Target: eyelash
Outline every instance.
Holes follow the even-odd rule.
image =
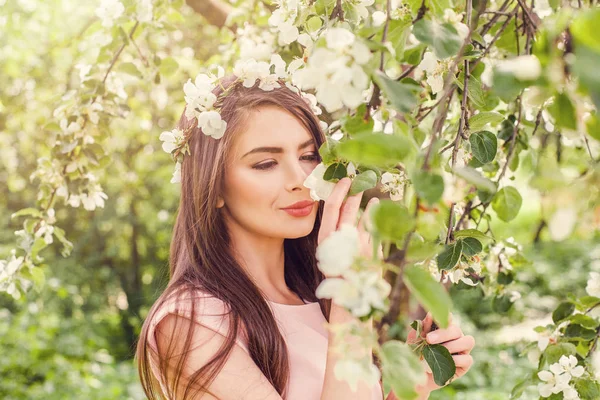
[[[270,162],[266,163],[260,164],[253,166],[254,169],[261,170],[267,170],[272,168],[277,163],[273,162]],[[307,158],[309,162],[310,161],[319,161],[319,158],[317,154],[312,154],[314,155],[310,155],[302,157],[303,158]]]

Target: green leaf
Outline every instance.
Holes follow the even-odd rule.
[[[373,224],[375,229],[374,235],[380,239],[385,240],[399,241],[404,239],[405,235],[413,228],[415,222],[413,217],[406,207],[396,202],[389,200],[381,200],[372,211]]]
[[[46,279],[45,278],[45,274],[42,268],[38,266],[39,267],[35,267],[30,270],[31,274],[32,280],[34,283],[37,292],[40,293],[43,288],[45,284]]]
[[[494,68],[492,89],[495,94],[500,97],[501,100],[508,103],[514,101],[521,91],[528,86],[528,83],[520,81],[512,74],[508,72],[505,72],[497,68]]]
[[[464,166],[466,167],[455,167],[453,170],[454,173],[461,178],[472,184],[476,187],[481,190],[492,194],[496,192],[496,185],[490,180],[482,176],[480,172],[470,167]]]
[[[127,62],[119,64],[117,70],[128,74],[139,78],[142,78],[143,76],[135,64],[128,62]]]
[[[494,240],[482,232],[476,229],[463,229],[465,230],[456,231],[454,232],[454,236],[456,239],[460,238],[469,237],[474,238],[481,242],[486,242]]]
[[[492,299],[492,308],[495,312],[500,313],[505,313],[511,308],[513,304],[510,300],[510,297],[505,295],[495,295]]]
[[[379,355],[382,363],[382,375],[384,386],[387,392],[390,388],[399,398],[408,400],[417,399],[418,395],[414,388],[419,384],[424,383],[426,376],[423,366],[418,358],[407,344],[396,340],[390,340],[383,344]]]
[[[365,165],[386,167],[393,164],[394,165],[405,159],[413,150],[413,145],[408,138],[396,135],[392,135],[381,133],[367,134],[355,135],[352,139],[340,142],[336,149],[337,154],[346,159]]]
[[[548,110],[555,120],[557,125],[564,128],[575,130],[577,126],[575,112],[575,108],[569,96],[563,93],[555,95],[554,101],[548,108]]]
[[[573,324],[581,325],[585,328],[592,329],[597,329],[600,324],[597,320],[587,315],[583,314],[575,314],[567,318]]]
[[[486,106],[485,95],[481,83],[478,79],[473,76],[471,76],[468,83],[468,90],[467,95],[468,99],[472,101],[478,108],[482,108]],[[458,77],[453,80],[461,90],[463,90],[464,84],[464,74],[461,72]]]
[[[564,343],[559,343],[548,346],[544,352],[540,361],[540,366],[543,366],[545,364],[550,365],[558,362],[561,356],[566,355],[566,356],[573,355],[577,353],[576,347],[571,343],[562,342]]]
[[[469,138],[473,155],[477,160],[483,164],[489,163],[495,158],[497,150],[497,139],[495,135],[491,132],[487,131],[482,131],[477,133],[472,134]]]
[[[344,164],[340,163],[334,163],[329,166],[326,170],[322,178],[327,181],[334,181],[336,182],[341,179],[347,176],[347,170]]]
[[[488,123],[492,125],[496,125],[504,120],[504,116],[496,112],[481,112],[469,118],[469,127],[472,132],[477,132],[483,129]]]
[[[591,340],[595,338],[596,334],[595,330],[589,329],[577,324],[570,324],[565,331],[565,337],[574,338],[584,340]]]
[[[436,22],[423,18],[422,18],[413,25],[413,33],[420,42],[425,43],[432,46],[435,54],[440,59],[450,57],[456,55],[461,48],[462,42],[455,28],[449,23],[439,24]]]
[[[394,109],[402,113],[407,113],[412,111],[416,105],[417,101],[416,97],[410,88],[414,87],[391,79],[378,69],[373,75],[373,79],[390,102]]]
[[[438,202],[441,198],[444,191],[444,182],[442,176],[423,170],[417,170],[411,178],[413,185],[418,196],[431,204]]]
[[[344,132],[346,132],[352,135],[356,134],[371,133],[373,132],[374,120],[370,117],[365,121],[364,117],[366,114],[366,105],[362,104],[356,111],[353,116],[346,116],[341,120],[341,124]]]
[[[374,171],[370,170],[365,170],[367,171],[362,172],[355,177],[352,182],[349,192],[351,196],[369,189],[374,188],[377,184],[377,175]]]
[[[159,68],[160,73],[164,76],[169,76],[173,74],[178,70],[179,66],[179,65],[175,59],[171,57],[167,57],[163,59],[162,58]]]
[[[571,302],[563,302],[559,304],[559,305],[554,311],[552,315],[552,319],[556,325],[557,324],[571,315],[575,309],[575,304]]]
[[[323,164],[327,165],[332,163],[338,159],[338,156],[336,152],[336,149],[339,144],[339,142],[335,140],[329,138],[324,142],[323,142],[319,149],[319,154],[321,158]]]
[[[453,268],[457,263],[461,255],[463,248],[463,240],[457,240],[454,244],[446,246],[443,252],[437,256],[438,268],[441,270],[449,270]]]
[[[576,19],[570,24],[569,29],[574,39],[579,42],[600,53],[600,39],[597,33],[598,26],[600,23],[600,9],[590,9],[583,13],[579,13]]]
[[[514,400],[520,398],[526,388],[536,383],[537,382],[535,373],[532,373],[527,375],[527,377],[517,383],[512,389],[510,399]]]
[[[513,220],[518,214],[522,204],[522,198],[517,189],[511,186],[506,186],[499,191],[495,196],[492,202],[492,208],[497,214],[499,218],[506,222]]]
[[[426,345],[423,350],[423,355],[432,371],[435,383],[440,386],[444,386],[448,380],[452,378],[456,372],[456,367],[453,359],[448,349],[440,344]]]
[[[447,328],[449,321],[449,314],[452,310],[452,301],[444,286],[435,280],[430,273],[417,266],[413,266],[405,269],[403,276],[403,280],[410,291],[424,308],[430,312],[438,325],[442,328]]]
[[[30,207],[31,208],[25,208],[18,211],[12,214],[11,215],[11,219],[13,219],[22,216],[31,216],[37,218],[41,218],[43,217],[42,212],[38,209]]]
[[[503,285],[507,285],[511,283],[514,279],[514,274],[513,272],[509,270],[505,270],[498,273],[497,280],[499,284]]]
[[[404,54],[405,62],[411,65],[417,65],[421,62],[423,54],[427,47],[425,44],[420,44],[405,50]]]
[[[461,239],[461,240],[463,244],[463,253],[467,256],[472,256],[481,252],[483,249],[482,243],[478,240],[472,237],[467,237],[463,239]]]
[[[598,141],[600,141],[600,121],[596,113],[594,113],[586,122],[587,133],[593,138]]]
[[[395,52],[395,56],[396,60],[401,62],[403,60],[404,52],[406,41],[410,34],[411,19],[406,19],[390,20],[387,38],[392,44]]]
[[[574,381],[574,385],[579,395],[581,400],[596,400],[600,398],[600,387],[598,383],[590,379],[576,378]]]

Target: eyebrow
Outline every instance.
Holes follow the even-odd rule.
[[[258,147],[248,152],[242,156],[242,158],[246,157],[246,156],[251,154],[264,152],[271,153],[283,153],[283,148],[279,147]],[[314,139],[310,139],[306,141],[299,145],[298,150],[300,150],[310,146],[310,145],[314,144]]]

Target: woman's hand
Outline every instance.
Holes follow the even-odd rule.
[[[428,313],[423,321],[423,331],[420,336],[425,338],[428,344],[440,344],[447,348],[452,355],[454,361],[456,366],[456,371],[455,375],[447,384],[456,379],[461,377],[470,369],[473,363],[473,359],[470,353],[475,344],[475,339],[469,335],[465,336],[462,331],[457,325],[452,323],[452,313],[450,315],[448,328],[431,331],[433,319],[431,313]],[[417,386],[417,392],[420,394],[427,394],[440,388],[434,381],[430,368],[426,364],[427,376],[426,384]],[[418,339],[416,337],[416,330],[410,329],[407,339],[407,343],[416,343]]]
[[[379,199],[374,197],[369,201],[357,225],[357,219],[364,191],[357,194],[346,198],[352,182],[350,178],[346,177],[337,182],[332,192],[324,204],[323,214],[318,235],[318,245],[332,233],[337,230],[344,224],[349,224],[356,227],[359,233],[360,245],[360,255],[366,258],[372,258],[373,246],[371,239],[371,235],[367,230],[365,224],[371,208],[373,205],[378,203]],[[382,250],[380,245],[379,250],[380,257],[382,254]]]

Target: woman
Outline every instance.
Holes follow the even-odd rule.
[[[200,104],[206,96],[188,102],[187,112],[181,117],[178,127],[186,135],[189,152],[180,164],[181,198],[170,251],[170,283],[149,312],[142,329],[136,355],[142,384],[148,398],[191,399],[290,399],[383,399],[381,386],[369,387],[363,383],[354,393],[346,382],[336,380],[333,371],[335,355],[327,346],[331,341],[324,323],[340,323],[354,318],[336,303],[315,297],[316,288],[325,277],[317,267],[316,246],[343,223],[356,224],[362,193],[345,199],[351,179],[342,178],[324,204],[314,202],[303,182],[320,161],[318,149],[325,139],[313,109],[303,96],[284,84],[272,90],[241,84],[235,76],[220,81],[214,90],[224,130],[220,130],[218,118],[203,132],[197,125],[206,122],[204,117],[191,118],[190,103]],[[438,331],[437,343],[445,343],[456,356],[458,377],[470,368],[471,337],[465,337],[457,326]],[[437,387],[428,373],[428,382],[418,389],[423,400]],[[370,249],[369,234],[363,230],[362,216],[359,225],[364,249]],[[430,316],[425,321],[425,332],[431,328]],[[218,133],[209,138],[206,132],[209,128]]]

